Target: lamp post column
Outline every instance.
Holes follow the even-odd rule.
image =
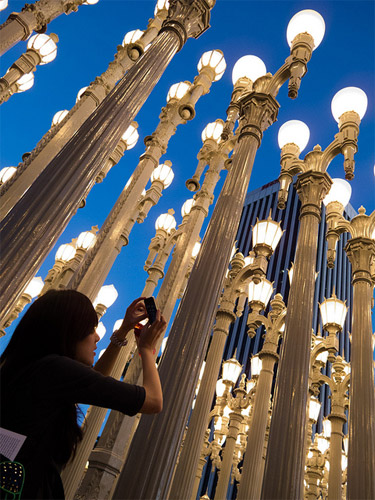
[[[163,412],[152,419],[142,419],[132,442],[125,467],[119,479],[114,498],[150,498],[167,496],[185,425],[190,408],[204,354],[211,329],[223,279],[230,257],[247,189],[256,152],[260,144],[263,131],[277,118],[278,103],[271,95],[252,92],[243,99],[243,116],[239,139],[232,165],[218,200],[179,309],[174,322],[159,370],[162,382],[165,402]],[[139,468],[138,463],[148,463],[147,468]],[[149,437],[146,444],[144,439],[145,431]],[[186,373],[190,373],[191,377],[186,377]],[[186,497],[186,491],[182,494]]]
[[[293,280],[289,295],[285,331],[278,373],[263,484],[262,499],[300,499],[303,495],[304,458],[306,425],[306,409],[308,393],[311,341],[311,331],[315,282],[315,268],[319,222],[322,202],[332,183],[328,174],[311,170],[300,175],[296,184],[296,189],[302,204],[300,214],[300,226],[296,252]]]
[[[103,163],[116,146],[123,132],[130,124],[177,51],[181,49],[188,37],[197,37],[208,28],[209,15],[213,2],[209,4],[204,0],[174,0],[171,4],[168,17],[155,41],[141,59],[128,72],[45,169],[38,178],[2,222],[0,228],[3,246],[5,250],[2,261],[3,267],[0,272],[2,286],[1,295],[3,300],[2,311],[6,313],[22,291],[23,286],[35,273],[51,247],[63,231],[102,168]]]
[[[351,360],[351,371],[349,405],[349,438],[348,461],[348,480],[347,491],[348,499],[352,500],[360,498],[369,500],[375,497],[375,400],[371,318],[372,284],[370,270],[371,261],[375,255],[375,241],[369,238],[357,237],[349,240],[345,249],[352,266],[353,300],[352,325]],[[360,220],[364,217],[364,209],[361,208],[357,217],[352,220],[351,225],[355,224],[356,218],[359,226]]]

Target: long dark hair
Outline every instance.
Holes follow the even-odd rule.
[[[8,382],[13,380],[32,363],[50,354],[56,354],[74,359],[77,343],[93,332],[98,323],[97,315],[91,301],[83,294],[74,290],[49,290],[32,304],[19,322],[6,349],[0,359],[1,372]],[[67,462],[70,455],[75,449],[78,441],[82,439],[82,431],[77,422],[77,408],[73,403],[67,414],[66,428],[64,433],[64,447],[66,451],[63,455]]]

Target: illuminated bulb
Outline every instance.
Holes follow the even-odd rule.
[[[162,229],[165,231],[169,234],[172,230],[176,228],[176,223],[175,219],[172,214],[166,213],[165,214],[161,214],[157,219],[155,225],[155,230]]]
[[[142,36],[144,32],[138,29],[134,30],[133,30],[127,33],[124,38],[122,44],[124,46],[129,44],[134,43],[139,40]]]
[[[171,167],[171,162],[168,162],[168,161],[163,164],[159,164],[154,170],[151,176],[151,182],[158,181],[162,182],[164,186],[164,190],[165,189],[170,186],[174,177],[174,175],[173,171]]]
[[[10,167],[6,167],[1,170],[0,171],[0,185],[1,185],[8,181],[15,173],[17,169],[15,169],[17,168],[12,166]]]
[[[90,231],[86,231],[79,234],[76,245],[77,247],[87,251],[87,250],[93,246],[96,240],[96,235],[94,234]]]
[[[289,22],[287,29],[287,40],[290,47],[292,46],[292,42],[298,34],[305,33],[309,33],[312,37],[314,41],[314,51],[319,46],[324,36],[325,30],[325,23],[323,17],[317,12],[311,9],[307,9],[299,12],[294,15]]]
[[[185,96],[184,95],[189,91],[191,85],[190,82],[181,82],[179,83],[173,84],[170,88],[167,97],[167,102],[168,102],[172,99],[176,99],[178,100]]]
[[[224,124],[223,120],[219,119],[214,122],[212,122],[207,125],[202,132],[201,139],[202,137],[202,142],[206,141],[207,139],[211,139],[219,143],[222,132],[223,132]]]
[[[106,332],[106,329],[103,323],[101,322],[99,322],[96,328],[96,332],[99,336],[101,341],[104,336]]]
[[[0,0],[0,11],[5,10],[7,8],[8,4],[8,0]]]
[[[107,286],[102,286],[94,302],[93,303],[94,308],[99,304],[103,305],[104,307],[108,308],[114,303],[118,296],[118,292],[117,291],[113,285],[105,285]]]
[[[333,116],[338,123],[340,118],[346,111],[355,111],[359,116],[362,119],[367,109],[367,105],[368,101],[366,93],[361,89],[357,87],[346,87],[337,92],[333,98],[331,104],[331,109]]]
[[[154,12],[155,17],[159,11],[164,10],[168,10],[169,8],[169,0],[158,0],[154,11]]]
[[[305,148],[309,140],[310,132],[308,126],[303,122],[299,120],[289,120],[282,125],[279,130],[278,137],[278,143],[280,148],[282,148],[287,144],[291,143],[296,144],[299,148],[301,153]]]
[[[210,67],[214,70],[215,74],[214,81],[220,80],[225,71],[226,67],[226,62],[223,54],[221,50],[213,50],[204,53],[201,57],[198,64],[198,71],[200,72],[203,67]]]
[[[56,56],[57,52],[57,47],[56,43],[58,39],[57,35],[51,33],[51,36],[44,34],[38,34],[31,37],[27,44],[27,50],[34,50],[38,53],[41,58],[40,66],[46,64],[54,60]]]
[[[240,58],[235,64],[233,68],[232,75],[232,81],[234,86],[238,80],[243,77],[247,77],[253,82],[259,78],[267,73],[266,67],[263,61],[259,57],[252,55],[247,55]]]
[[[137,129],[138,125],[137,122],[133,121],[125,132],[121,137],[124,142],[126,142],[127,150],[129,150],[133,148],[136,144],[138,140],[139,136]]]
[[[227,381],[234,385],[237,381],[242,369],[242,365],[234,358],[232,358],[228,360],[223,362],[222,369],[222,377],[224,381]]]
[[[252,302],[258,302],[262,304],[262,308],[265,309],[268,303],[273,292],[273,287],[272,283],[265,279],[260,282],[261,283],[256,284],[252,281],[249,283],[248,298],[250,306]]]
[[[67,262],[70,260],[75,256],[76,250],[75,246],[71,244],[62,244],[58,249],[55,256],[55,259],[60,261]]]
[[[195,201],[193,198],[185,201],[181,209],[181,213],[182,217],[186,217],[185,216],[190,214],[191,210],[195,203]]]
[[[343,179],[337,178],[332,179],[333,183],[328,194],[327,194],[323,200],[324,205],[327,206],[331,202],[338,201],[344,208],[348,204],[351,196],[352,190],[350,183]]]
[[[80,100],[83,94],[88,88],[88,86],[84,86],[86,87],[81,88],[77,94],[76,103]]]
[[[225,391],[226,387],[222,379],[219,379],[216,384],[216,391],[217,397],[222,397]]]
[[[52,121],[52,126],[54,126],[58,124],[65,118],[69,111],[67,110],[61,110],[54,114]]]
[[[196,242],[193,248],[192,255],[193,258],[195,259],[197,256],[199,252],[201,247],[201,243],[197,242]]]
[[[32,299],[33,298],[39,295],[42,290],[44,283],[41,277],[34,277],[27,286],[23,292],[23,294],[29,295]]]
[[[25,74],[18,79],[16,83],[17,85],[17,91],[15,92],[19,93],[23,92],[29,89],[33,86],[34,82],[34,74],[35,73],[31,72]]]

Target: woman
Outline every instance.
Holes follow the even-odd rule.
[[[17,326],[9,343],[0,360],[1,374],[1,427],[28,436],[16,458],[25,467],[25,482],[21,498],[34,500],[43,498],[54,499],[64,498],[64,492],[59,472],[74,454],[77,444],[82,438],[82,431],[77,422],[77,403],[89,404],[117,410],[129,415],[139,413],[159,413],[162,408],[162,391],[153,353],[158,339],[166,329],[166,323],[159,310],[153,325],[147,324],[136,337],[138,349],[143,364],[143,387],[124,383],[107,376],[111,371],[121,347],[127,343],[126,337],[136,324],[147,318],[143,297],[137,299],[128,307],[122,325],[111,337],[111,343],[93,368],[96,345],[99,339],[95,329],[98,322],[96,313],[89,299],[79,292],[72,290],[50,290],[32,304]]]

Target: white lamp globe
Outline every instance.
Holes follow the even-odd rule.
[[[24,291],[23,294],[29,295],[32,299],[33,298],[39,295],[43,288],[44,284],[44,283],[41,277],[34,277],[27,286]]]
[[[162,182],[164,186],[164,190],[165,189],[170,186],[173,180],[174,176],[173,170],[172,170],[171,166],[171,162],[168,162],[168,161],[163,164],[159,164],[154,170],[151,176],[151,182],[158,181]]]
[[[127,33],[124,38],[122,44],[124,46],[129,44],[134,43],[139,40],[142,36],[144,32],[142,30],[136,29],[137,30],[133,30]]]
[[[182,98],[187,93],[191,86],[190,82],[184,81],[186,82],[180,82],[172,85],[169,90],[167,97],[167,102],[168,102],[172,99],[176,99],[178,100]]]
[[[8,0],[0,0],[0,11],[1,11],[7,8],[8,4]]]
[[[201,57],[198,64],[198,71],[200,72],[203,67],[209,66],[214,70],[215,74],[214,81],[220,80],[225,71],[226,67],[226,62],[223,54],[221,50],[213,50],[204,53]]]
[[[52,121],[52,126],[54,126],[60,123],[65,117],[68,113],[70,111],[66,110],[61,110],[54,114]]]
[[[93,232],[89,231],[86,231],[79,234],[76,245],[77,247],[87,251],[87,250],[93,246],[95,242],[97,237],[96,236]]]
[[[19,93],[23,92],[29,89],[33,86],[34,82],[34,74],[35,73],[31,72],[25,74],[18,79],[16,83],[17,83],[17,91],[15,92]]]
[[[296,144],[299,148],[301,153],[304,150],[308,143],[310,137],[310,133],[309,128],[305,123],[299,120],[289,120],[282,125],[279,130],[278,137],[278,144],[281,149],[287,144],[292,143]]]
[[[123,319],[118,319],[114,324],[113,328],[113,332],[117,331],[121,326],[123,322]]]
[[[161,229],[169,233],[174,229],[176,228],[176,223],[175,219],[172,214],[166,213],[165,214],[161,214],[157,219],[155,224],[155,228],[156,230]]]
[[[93,5],[99,2],[99,0],[85,0],[83,3],[83,5]]]
[[[96,328],[96,332],[100,338],[101,341],[106,332],[106,329],[103,323],[101,322],[99,322]]]
[[[195,200],[192,198],[185,201],[181,209],[181,213],[182,217],[186,217],[184,216],[189,215],[192,208],[195,203]]]
[[[84,93],[88,88],[88,86],[84,86],[86,87],[81,88],[77,94],[76,103],[79,101]]]
[[[159,11],[164,10],[168,10],[169,8],[169,0],[158,0],[155,8],[154,13],[155,17],[157,15]]]
[[[306,32],[312,36],[314,41],[314,51],[319,46],[324,36],[325,30],[325,23],[323,17],[317,12],[310,9],[306,9],[295,14],[290,21],[287,28],[287,40],[290,47],[294,39],[298,34]]]
[[[75,256],[76,250],[75,246],[71,244],[62,244],[58,249],[55,256],[55,259],[60,261],[67,262],[70,260]]]
[[[193,248],[192,255],[193,258],[195,259],[197,256],[199,252],[201,247],[201,243],[200,242],[196,242]]]
[[[57,35],[51,33],[51,36],[44,34],[37,34],[30,38],[27,44],[27,49],[32,49],[36,51],[40,55],[41,59],[40,65],[46,64],[54,60],[56,56],[57,52],[57,46],[54,40],[58,41]]]
[[[342,114],[348,111],[355,111],[360,117],[362,119],[367,109],[368,100],[365,92],[361,89],[357,87],[346,87],[337,92],[333,98],[331,104],[331,110],[334,118],[338,123]]]
[[[137,122],[133,121],[121,137],[126,143],[127,147],[127,151],[133,148],[136,144],[138,140],[139,136],[137,129],[138,125]]]
[[[0,185],[1,185],[8,181],[15,173],[17,169],[15,168],[17,167],[9,166],[11,167],[6,167],[0,170]]]
[[[232,71],[232,81],[234,86],[238,80],[243,77],[247,77],[253,82],[260,77],[265,75],[267,72],[266,67],[264,63],[259,57],[252,55],[247,55],[240,58],[235,64]]]
[[[202,141],[203,142],[204,142],[208,139],[212,139],[217,142],[219,142],[222,132],[223,132],[224,124],[223,120],[219,119],[214,122],[209,123],[203,130],[201,135]]]
[[[345,180],[340,178],[336,178],[332,179],[333,183],[328,194],[327,194],[323,200],[324,205],[327,206],[331,202],[337,201],[341,203],[344,208],[349,202],[351,196],[352,190],[351,184]]]
[[[100,304],[108,308],[114,303],[118,296],[118,292],[117,291],[113,285],[104,285],[106,286],[102,286],[93,304],[94,308],[99,304]]]

